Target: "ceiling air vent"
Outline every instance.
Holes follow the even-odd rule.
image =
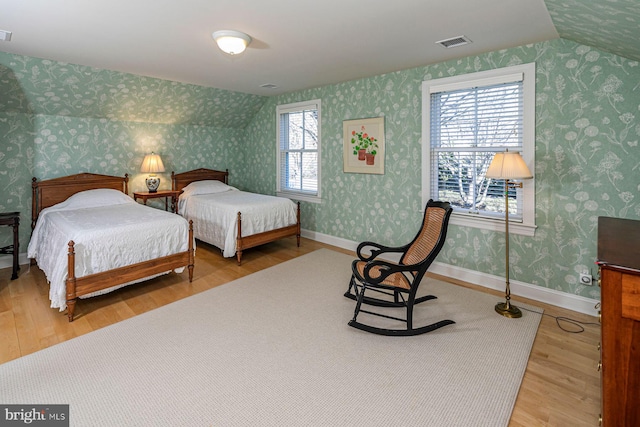
[[[0,41],[7,41],[7,42],[11,41],[12,32],[3,30],[0,30]]]
[[[468,44],[473,42],[467,37],[465,36],[458,36],[456,37],[436,42],[436,44],[440,44],[442,46],[446,48],[451,48],[460,46]]]

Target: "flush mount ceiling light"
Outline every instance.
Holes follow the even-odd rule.
[[[230,55],[234,55],[242,53],[250,43],[252,39],[249,35],[238,31],[230,30],[221,30],[212,33],[212,36],[222,51]]]

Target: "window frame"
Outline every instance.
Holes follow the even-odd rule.
[[[321,106],[321,99],[313,99],[315,100],[304,101],[279,105],[276,106],[276,167],[277,171],[276,196],[315,203],[321,203]],[[280,147],[280,131],[281,115],[285,113],[300,112],[312,109],[317,110],[318,119],[317,136],[317,166],[317,193],[313,194],[307,191],[286,189],[282,190],[281,157],[282,151]]]
[[[534,172],[535,156],[535,63],[528,63],[519,65],[455,76],[423,81],[422,86],[422,207],[431,197],[431,119],[431,94],[441,91],[487,86],[503,82],[518,73],[522,75],[523,91],[523,142],[521,155],[530,170]],[[528,236],[533,236],[536,228],[535,219],[535,172],[532,179],[522,180],[522,222],[515,222],[510,219],[509,226],[510,233]],[[487,218],[468,213],[454,211],[450,219],[451,224],[495,231],[504,231],[505,217]]]

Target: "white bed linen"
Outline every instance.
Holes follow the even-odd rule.
[[[237,213],[242,212],[242,235],[247,236],[295,224],[297,223],[296,206],[291,200],[284,198],[240,191],[236,189],[214,194],[180,195],[179,211],[182,216],[188,220],[193,220],[194,237],[222,249],[224,257],[233,257],[236,252],[237,220]]]
[[[75,262],[75,276],[80,277],[164,256],[186,251],[188,247],[188,222],[178,215],[141,205],[131,200],[131,203],[78,209],[71,209],[62,203],[42,210],[28,246],[28,257],[36,259],[39,267],[45,274],[50,284],[51,308],[59,308],[62,312],[66,307],[66,290],[68,242],[74,240]],[[149,279],[145,278],[93,293],[87,297],[109,292],[123,286]],[[175,270],[180,273],[184,268]]]

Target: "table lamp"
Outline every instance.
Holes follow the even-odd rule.
[[[159,155],[152,152],[151,154],[147,154],[144,158],[141,168],[141,172],[145,173],[149,173],[149,175],[146,179],[145,182],[148,189],[149,193],[156,193],[160,183],[160,178],[155,174],[159,172],[161,173],[165,171],[165,169],[161,158]]]

